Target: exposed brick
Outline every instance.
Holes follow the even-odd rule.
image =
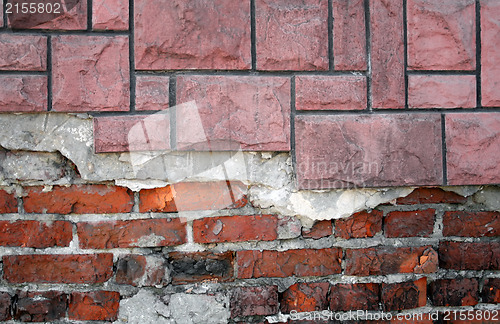
[[[4,190],[0,190],[0,213],[15,213],[18,211],[17,204],[17,200],[14,194],[9,193]]]
[[[259,287],[238,287],[234,289],[231,298],[230,306],[231,312],[231,318],[242,316],[254,316],[273,315],[278,312],[278,286],[261,286]]]
[[[476,113],[472,114],[454,114],[446,115],[446,137],[447,157],[448,185],[487,184],[495,184],[500,183],[500,155],[497,153],[500,146],[500,114],[494,113]]]
[[[300,116],[296,118],[295,127],[296,148],[298,181],[300,189],[315,189],[417,185],[422,184],[441,184],[442,180],[441,123],[439,115],[431,114],[388,114],[381,115]]]
[[[443,236],[450,236],[473,237],[494,236],[500,236],[500,212],[475,212],[453,211],[449,211],[444,213],[443,222]]]
[[[47,38],[43,36],[37,36],[6,34],[2,34],[0,37],[0,70],[12,70],[35,71],[45,71],[47,67]]]
[[[8,293],[4,292],[0,292],[0,321],[6,321],[11,319],[11,310],[12,298]],[[1,5],[1,0],[0,3]]]
[[[69,187],[56,186],[50,191],[44,192],[43,187],[27,187],[25,190],[27,195],[23,198],[24,202],[24,208],[27,213],[49,213],[66,214],[73,213],[77,214],[96,213],[125,213],[131,211],[133,204],[133,195],[129,189],[122,187],[114,187],[103,185],[73,185]]]
[[[140,212],[170,212],[200,210],[211,210],[231,208],[239,208],[245,206],[247,202],[246,192],[247,188],[243,183],[235,181],[221,181],[208,183],[194,182],[179,183],[162,188],[140,190]]]
[[[56,291],[38,292],[31,292],[19,291],[13,314],[14,319],[19,320],[22,322],[47,322],[59,320],[65,317],[68,300],[68,296],[61,292]]]
[[[92,255],[15,255],[3,257],[4,273],[4,279],[9,282],[14,283],[24,283],[28,282],[39,283],[89,283],[87,284],[101,283],[106,281],[112,276],[113,258],[112,254],[94,254]]]
[[[327,297],[329,286],[329,282],[323,282],[319,283],[298,283],[291,286],[283,292],[280,298],[280,309],[282,313],[290,313],[291,311],[302,312],[307,312],[327,310],[328,306]]]
[[[411,309],[425,306],[427,302],[427,278],[424,277],[416,281],[399,283],[387,284],[383,283],[381,289],[381,295],[383,310],[386,311],[397,311],[407,309]]]
[[[105,36],[89,36],[65,35],[52,37],[52,80],[53,110],[63,112],[112,111],[128,111],[130,104],[130,86],[128,38],[124,36],[109,37]]]
[[[350,275],[362,276],[377,275],[383,275],[399,273],[429,273],[437,271],[438,259],[432,248],[427,246],[419,247],[410,247],[398,248],[387,246],[381,246],[374,248],[352,249],[347,249],[345,258],[346,264],[345,274]]]
[[[373,283],[359,283],[357,284],[337,284],[331,286],[329,296],[330,310],[333,311],[367,310],[377,310],[379,307],[379,291],[380,289],[379,284]]]
[[[410,75],[408,78],[409,85],[408,94],[408,103],[410,108],[472,108],[476,107],[476,76],[470,75]]]
[[[147,76],[136,76],[136,86],[135,109],[139,111],[148,110],[163,110],[169,107],[169,76]]]
[[[44,248],[55,246],[68,246],[72,239],[72,226],[70,222],[64,221],[56,221],[49,223],[28,220],[24,221],[20,220],[21,221],[0,221],[0,246]]]
[[[431,293],[429,294],[434,306],[473,306],[477,304],[479,298],[478,294],[479,286],[477,279],[471,279],[463,278],[461,279],[440,279],[431,283],[430,287]]]
[[[290,145],[290,79],[286,77],[252,76],[183,76],[177,78],[177,103],[184,103],[195,101],[194,103],[176,106],[177,138],[177,149],[182,150],[235,150],[264,151],[290,151]]]
[[[89,321],[113,321],[117,320],[119,307],[120,295],[118,292],[108,291],[94,291],[90,292],[73,292],[70,297],[68,316],[70,320]]]
[[[233,252],[229,251],[224,253],[198,252],[193,253],[175,252],[171,252],[168,257],[172,271],[172,282],[174,285],[185,284],[204,281],[225,282],[234,280],[234,269],[233,271],[234,256]]]
[[[307,238],[320,239],[320,238],[329,236],[333,234],[333,230],[332,221],[330,220],[325,220],[323,221],[319,221],[315,222],[313,226],[309,229],[302,229],[302,237]]]
[[[134,0],[135,48],[135,68],[141,70],[201,69],[251,69],[250,1],[216,0],[189,1],[181,0],[162,0],[158,1]],[[160,21],[156,17],[163,17]]]
[[[246,216],[237,216],[213,217],[194,220],[193,225],[193,233],[194,241],[198,243],[236,242],[247,241],[272,241],[277,239],[277,217],[272,215],[250,215]]]
[[[90,248],[97,249],[124,248],[135,247],[149,247],[178,245],[186,243],[186,235],[185,220],[177,218],[165,218],[161,219],[143,219],[124,221],[111,221],[93,222],[77,223],[80,247],[86,249]]]
[[[418,188],[406,197],[398,198],[396,202],[397,205],[426,204],[461,204],[466,202],[467,198],[450,191],[445,191],[439,188],[424,188]]]
[[[367,89],[366,77],[362,76],[296,76],[296,110],[359,110],[366,109],[367,105]]]
[[[486,279],[483,286],[481,295],[482,297],[482,302],[485,303],[492,303],[499,304],[500,302],[500,278],[489,278],[487,279]]]
[[[328,70],[329,66],[328,53],[328,0],[307,0],[290,2],[286,0],[256,0],[256,53],[257,69],[262,70]]]
[[[346,1],[344,0],[332,0],[333,10],[333,40],[334,68],[337,70],[366,70],[367,66],[366,47],[365,13],[363,0]]]
[[[161,113],[147,116],[123,116],[101,117],[94,118],[94,135],[95,149],[96,153],[111,152],[142,151],[153,151],[166,150],[170,149],[170,118],[168,114]]]
[[[0,88],[0,112],[42,112],[47,110],[48,100],[47,76],[32,75],[28,76],[12,75],[0,75],[0,84],[3,84]]]
[[[286,277],[295,276],[299,277],[308,276],[323,276],[341,273],[340,265],[342,257],[342,251],[337,248],[330,248],[315,250],[311,249],[289,250],[281,252],[268,250],[260,251],[237,251],[238,274],[238,278],[281,277]]]
[[[405,74],[404,61],[404,45],[403,0],[370,0],[370,15],[371,25],[370,29],[371,37],[372,88],[372,103],[374,108],[404,108],[405,104],[405,83],[404,78]]]
[[[468,270],[500,270],[500,260],[497,255],[500,255],[500,242],[484,242],[476,243],[456,242],[446,241],[440,243],[439,250],[439,259],[440,267],[445,269]]]
[[[498,91],[500,84],[500,52],[495,45],[500,43],[500,3],[495,0],[481,0],[481,50],[481,80],[482,106],[495,107],[500,106],[500,95]]]
[[[92,28],[95,30],[128,30],[129,26],[129,0],[93,0],[92,7]]]
[[[122,257],[118,260],[116,274],[116,282],[119,284],[124,284],[141,287],[148,286],[153,286],[160,287],[166,285],[168,281],[167,275],[165,270],[166,268],[165,260],[161,257],[152,255],[142,256],[144,255],[134,255],[130,254]]]
[[[428,210],[406,211],[394,211],[387,214],[384,223],[384,232],[387,237],[429,237],[433,234],[435,215],[435,209],[426,209]]]
[[[349,217],[344,219],[339,219],[335,220],[335,236],[340,237],[344,239],[357,238],[373,237],[377,233],[382,231],[382,224],[383,212],[377,210],[373,210],[370,212],[364,211],[356,213]]]

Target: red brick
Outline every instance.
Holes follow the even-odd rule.
[[[367,85],[365,76],[296,76],[296,110],[362,110],[367,108]]]
[[[43,2],[52,4],[52,7],[45,7],[46,11],[43,13],[32,14],[28,13],[25,14],[21,12],[17,13],[14,9],[12,14],[8,14],[8,26],[14,29],[39,29],[62,30],[87,30],[87,1],[83,0],[75,0],[71,1],[67,0],[63,1],[55,0],[48,0]],[[10,3],[19,3],[19,9],[24,1],[22,0],[9,0]],[[60,3],[60,9],[57,11],[56,3]],[[50,14],[46,12],[50,10]]]
[[[408,30],[408,69],[425,70],[474,70],[476,65],[475,58],[476,53],[475,42],[475,0],[447,0],[436,2],[425,0],[409,0],[407,4]]]
[[[186,253],[188,252],[170,252],[168,258],[170,263],[172,282],[175,285],[187,284],[197,282],[209,281],[216,282],[225,282],[234,280],[234,271],[233,267],[234,261],[234,253],[231,251],[222,253],[202,252]]]
[[[440,267],[445,269],[466,270],[500,270],[500,261],[498,257],[500,254],[500,242],[486,242],[476,243],[456,242],[446,241],[440,243],[439,250]]]
[[[32,75],[28,76],[12,75],[0,75],[0,84],[3,84],[0,88],[0,112],[40,112],[47,111],[48,99],[47,76]]]
[[[193,221],[193,231],[194,241],[198,243],[238,242],[247,241],[272,241],[277,239],[277,217],[272,215],[251,215],[247,216],[236,216],[214,217],[199,219]]]
[[[378,310],[379,306],[379,291],[380,289],[379,284],[373,283],[360,283],[356,284],[337,284],[331,286],[329,296],[330,310],[335,311]]]
[[[261,251],[241,251],[237,252],[238,266],[238,278],[246,279],[247,278],[274,277],[286,277],[295,276],[299,277],[308,276],[323,276],[341,273],[340,265],[342,257],[342,251],[337,248],[329,248],[327,249],[315,250],[311,249],[289,250],[281,252],[267,250]]]
[[[489,237],[494,236],[500,236],[500,212],[475,212],[453,211],[449,211],[444,213],[443,222],[443,236],[450,236],[473,237],[481,237],[485,236]]]
[[[327,297],[329,286],[329,282],[323,282],[319,283],[298,283],[291,286],[282,293],[280,300],[280,309],[282,313],[290,313],[291,311],[302,312],[307,312],[327,310],[328,306]]]
[[[328,53],[328,0],[307,0],[290,2],[286,0],[256,0],[256,52],[257,70],[328,70],[329,66]]]
[[[11,310],[12,298],[8,293],[4,292],[0,292],[0,321],[6,321],[11,319]],[[1,5],[1,0],[0,3]]]
[[[0,246],[17,247],[22,247],[45,248],[55,246],[68,246],[72,239],[72,226],[70,222],[64,221],[56,221],[49,223],[28,220],[24,221],[20,220],[15,222],[5,221],[0,221]]]
[[[426,209],[428,210],[406,211],[394,211],[387,214],[384,224],[384,232],[387,237],[429,237],[433,234],[435,215],[435,209]]]
[[[117,320],[119,307],[120,295],[118,292],[108,291],[94,291],[90,292],[75,292],[71,293],[68,314],[69,320],[90,321],[113,321]]]
[[[404,78],[405,74],[404,63],[404,45],[403,0],[370,0],[371,40],[372,85],[372,103],[374,108],[404,108],[405,104],[405,83]]]
[[[129,43],[128,37],[122,36],[109,37],[105,36],[89,36],[65,35],[52,37],[52,72],[53,110],[63,112],[112,111],[128,111],[130,106]]]
[[[472,108],[476,107],[476,76],[470,75],[410,75],[408,78],[409,85],[408,96],[409,108]]]
[[[377,210],[373,210],[370,212],[364,211],[356,213],[348,218],[335,220],[335,236],[340,237],[344,239],[357,238],[373,237],[377,233],[382,231],[382,224],[383,212]]]
[[[472,114],[454,114],[446,115],[446,135],[447,157],[448,185],[485,184],[496,184],[500,183],[500,156],[498,152],[500,145],[500,114],[496,113],[476,113]]]
[[[3,257],[4,273],[4,279],[9,282],[14,283],[24,283],[28,282],[39,283],[85,283],[92,284],[105,282],[112,276],[113,258],[112,254],[95,254],[91,255],[15,255]]]
[[[2,34],[0,37],[0,70],[12,70],[35,71],[45,71],[47,67],[47,38],[43,36],[37,36],[6,34]]]
[[[96,153],[111,152],[144,151],[153,151],[166,150],[170,149],[170,118],[168,114],[161,113],[147,116],[123,116],[101,117],[94,118],[94,133],[95,149]]]
[[[160,76],[140,75],[136,77],[136,86],[135,109],[139,111],[148,110],[163,110],[169,107],[169,76]]]
[[[92,9],[92,28],[95,30],[128,30],[129,26],[129,0],[93,0]]]
[[[445,191],[439,188],[427,188],[418,188],[406,197],[398,198],[396,204],[399,205],[424,204],[461,204],[466,202],[467,198],[461,196],[453,192],[449,191]]]
[[[425,185],[441,184],[442,180],[441,123],[440,116],[436,114],[389,114],[385,115],[347,115],[325,116],[300,116],[296,118],[295,129],[298,184],[300,189],[318,189],[364,187]]]
[[[302,237],[307,238],[320,239],[320,238],[329,236],[333,234],[333,230],[332,221],[330,220],[325,220],[323,221],[319,221],[315,222],[313,226],[309,229],[302,229]]]
[[[343,0],[332,0],[333,10],[333,40],[334,68],[337,70],[366,70],[367,66],[366,47],[365,13],[364,8],[364,0],[347,1]]]
[[[43,187],[29,187],[25,188],[26,194],[24,198],[24,208],[27,213],[45,213],[68,214],[73,213],[77,214],[96,213],[125,213],[131,211],[133,204],[133,195],[129,189],[122,187],[114,187],[103,185],[73,185],[69,187],[54,186],[51,191],[44,192]]]
[[[19,291],[13,314],[14,319],[19,320],[22,322],[51,322],[65,317],[68,300],[68,296],[61,292],[56,291],[38,292],[31,292]]]
[[[432,300],[433,306],[473,306],[477,304],[479,298],[478,294],[479,286],[477,279],[471,279],[463,278],[461,279],[440,279],[431,283],[430,287],[431,293],[429,294]]]
[[[152,255],[142,256],[144,255],[134,255],[130,254],[122,257],[118,260],[116,274],[116,282],[119,284],[124,284],[139,287],[150,286],[161,287],[167,284],[165,269],[167,268],[165,260],[161,257]]]
[[[382,304],[384,311],[397,311],[407,309],[411,309],[425,306],[427,303],[427,279],[425,277],[413,282],[408,282],[388,284],[383,283],[381,289],[381,294]]]
[[[230,306],[231,312],[231,318],[242,316],[254,316],[273,315],[278,313],[278,290],[277,286],[262,286],[260,287],[238,287],[234,289],[231,298]]]
[[[482,294],[482,302],[485,303],[492,303],[499,304],[500,302],[500,278],[489,278],[487,279],[486,279],[483,286],[481,296]]]
[[[250,1],[216,0],[189,1],[179,0],[163,0],[159,1],[137,0],[134,2],[135,40],[135,67],[139,70],[203,69],[251,69]]]
[[[500,3],[495,0],[480,0],[481,8],[481,78],[482,106],[495,107],[500,106],[500,96],[498,89],[500,82],[500,53],[496,45],[500,43]]]
[[[290,151],[290,79],[286,77],[252,76],[182,76],[177,79],[177,103],[196,102],[176,107],[177,135],[177,149],[182,150],[235,150],[264,151]]]
[[[179,183],[162,188],[140,190],[140,212],[170,212],[199,210],[211,210],[231,208],[239,208],[245,206],[247,202],[246,192],[247,188],[243,183],[234,181],[222,181],[218,182],[200,183],[202,182],[191,182]]]
[[[0,190],[0,213],[15,213],[18,211],[17,204],[17,200],[14,194],[9,193],[4,190]]]
[[[143,219],[124,221],[111,221],[80,223],[78,225],[78,234],[81,248],[102,249],[120,248],[141,247],[150,247],[178,245],[186,243],[186,235],[185,220],[177,218],[169,219]]]
[[[398,248],[387,246],[381,246],[374,248],[352,249],[347,249],[345,258],[346,262],[345,274],[358,276],[381,275],[400,273],[431,273],[437,271],[438,259],[433,249],[427,246],[419,247],[410,247]]]

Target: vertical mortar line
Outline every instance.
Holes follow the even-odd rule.
[[[443,172],[443,185],[447,185],[448,184],[447,173],[447,157],[446,136],[446,127],[445,114],[443,113],[441,114],[442,142],[442,160],[443,168],[442,166]]]
[[[328,49],[329,67],[329,71],[334,71],[334,46],[333,41],[334,37],[333,30],[333,25],[334,21],[333,16],[333,5],[332,0],[328,0]]]
[[[138,192],[133,192],[134,198],[134,204],[132,210],[132,212],[137,213],[139,213],[140,197],[140,193]]]
[[[256,13],[255,0],[250,0],[250,9],[251,31],[251,58],[252,62],[251,63],[251,67],[252,71],[256,71],[256,59],[257,61],[256,52]]]
[[[177,150],[176,141],[176,115],[177,109],[176,104],[177,104],[176,100],[177,82],[177,76],[174,74],[169,77],[169,104],[170,126],[170,146],[172,150]]]
[[[407,0],[403,0],[403,30],[404,36],[403,34],[404,46],[404,66],[405,98],[405,110],[409,109],[408,98],[408,38],[408,31],[407,10]]]
[[[294,74],[291,78],[291,98],[290,105],[291,103],[290,125],[290,142],[292,162],[292,168],[295,172],[293,174],[297,175],[296,159],[295,140],[296,142],[295,135],[295,127],[296,105],[295,103],[296,99],[296,79],[295,81],[296,76]]]
[[[129,0],[129,59],[130,65],[129,69],[130,77],[130,111],[135,113],[135,102],[136,89],[135,66],[135,52],[134,48],[135,44],[134,39],[134,0]]]
[[[93,0],[87,0],[87,31],[90,32],[92,31],[92,20],[93,4]]]
[[[372,96],[372,76],[371,53],[371,34],[370,13],[370,9],[369,0],[364,0],[365,16],[365,25],[366,51],[367,69],[366,73],[367,83],[367,111],[373,111]]]
[[[476,107],[481,109],[482,105],[482,101],[481,90],[482,89],[481,82],[482,77],[481,72],[481,52],[482,48],[481,43],[481,11],[480,0],[476,0],[476,13],[475,11],[476,17]]]
[[[8,16],[6,12],[6,5],[8,0],[3,0],[2,10],[3,20],[3,25],[1,26],[0,27],[7,27],[8,25],[8,21],[7,23],[8,17]]]
[[[46,66],[47,72],[47,111],[52,111],[52,58],[52,38],[49,34],[47,37],[47,68]]]

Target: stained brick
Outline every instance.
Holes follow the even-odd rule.
[[[92,7],[92,28],[95,30],[128,30],[129,26],[129,0],[93,0]]]
[[[11,70],[34,71],[45,71],[47,67],[47,38],[43,36],[16,35],[10,34],[2,34],[0,37],[0,70]]]
[[[0,292],[0,321],[6,321],[10,319],[11,319],[11,309],[12,299],[10,295],[8,293],[4,292]],[[1,0],[0,3],[1,5]]]
[[[435,211],[434,209],[426,209],[428,210],[406,211],[394,211],[387,214],[384,224],[384,232],[387,237],[411,237],[415,236],[420,237],[429,237],[432,235],[434,227]]]
[[[161,256],[149,255],[146,256],[129,254],[122,257],[118,260],[116,268],[116,282],[119,284],[123,284],[141,287],[150,286],[160,287],[166,285],[168,282],[167,274],[165,269],[167,268],[165,260]]]
[[[477,279],[460,278],[462,279],[440,279],[431,283],[430,287],[431,293],[429,294],[432,300],[434,306],[473,306],[477,304],[479,299],[478,293],[479,289],[479,285]]]
[[[70,320],[89,321],[113,321],[117,320],[119,307],[120,295],[118,292],[108,291],[94,291],[92,292],[73,292],[70,297],[68,312],[68,316]]]
[[[410,75],[408,78],[409,85],[408,94],[408,103],[410,108],[472,108],[476,107],[476,77],[471,75]]]
[[[411,309],[425,306],[427,302],[426,295],[427,297],[427,279],[425,277],[413,282],[408,282],[388,284],[383,283],[381,289],[381,298],[384,311],[397,311],[407,309]]]
[[[449,211],[444,213],[443,222],[443,236],[456,236],[467,237],[500,236],[500,212],[475,212],[453,211]]]
[[[175,252],[169,253],[168,257],[172,271],[172,282],[174,285],[205,281],[222,282],[230,281],[234,280],[234,269],[233,271],[234,256],[233,252],[229,251],[224,253],[198,252],[193,253]]]
[[[481,295],[482,297],[482,301],[485,303],[492,303],[499,304],[500,302],[500,278],[489,278],[487,279],[486,279],[483,286]]]
[[[495,107],[500,106],[500,94],[497,89],[500,85],[500,52],[495,44],[500,44],[500,3],[495,0],[480,0],[481,10],[481,80],[482,106]]]
[[[500,261],[498,257],[500,254],[500,242],[484,242],[476,243],[456,242],[446,241],[440,243],[439,250],[439,259],[440,267],[445,269],[468,270],[500,270]]]
[[[302,312],[307,312],[327,310],[328,306],[327,297],[329,286],[329,282],[323,282],[319,283],[298,283],[291,286],[282,293],[280,300],[280,309],[282,313],[290,313],[291,311]]]
[[[146,76],[136,76],[136,86],[135,109],[139,111],[146,110],[163,110],[169,107],[169,77],[163,76]]]
[[[18,211],[17,204],[17,200],[13,193],[12,195],[4,190],[0,190],[0,213],[15,213]]]
[[[18,293],[13,315],[14,319],[19,320],[22,322],[49,322],[58,320],[64,318],[66,314],[66,310],[68,302],[68,296],[61,292],[56,291],[38,292],[28,292],[22,291]]]
[[[418,188],[406,197],[398,198],[396,204],[400,205],[423,204],[461,204],[466,202],[467,198],[450,191],[445,191],[439,188]]]
[[[371,310],[378,310],[380,301],[379,294],[380,287],[379,284],[373,283],[360,283],[356,284],[337,284],[331,286],[329,296],[330,311]]]
[[[318,238],[326,237],[332,235],[333,230],[332,221],[330,220],[325,220],[323,221],[318,221],[309,229],[302,229],[302,237],[307,238],[320,239]]]
[[[241,316],[252,316],[273,315],[278,312],[278,286],[261,286],[259,287],[238,287],[234,289],[231,298],[230,306],[231,312],[231,317],[233,318]]]
[[[0,112],[42,112],[47,110],[48,100],[47,76],[32,75],[28,76],[14,75],[0,75],[0,84],[3,84],[0,88]]]
[[[22,247],[45,248],[55,246],[68,246],[72,239],[72,226],[70,222],[64,221],[56,221],[49,223],[28,220],[24,221],[21,220],[12,222],[8,221],[0,221],[0,246],[17,247]]]
[[[335,220],[335,236],[340,237],[344,239],[356,238],[373,237],[377,233],[382,231],[382,224],[383,212],[377,210],[373,210],[370,212],[364,211],[356,213],[348,218]]]

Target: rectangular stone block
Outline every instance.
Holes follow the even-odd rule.
[[[43,36],[37,36],[6,34],[0,34],[0,70],[42,71],[45,71],[47,67],[47,38]]]
[[[476,107],[476,77],[472,75],[410,75],[408,78],[409,85],[408,94],[408,103],[410,108],[472,108]]]
[[[48,98],[47,76],[31,75],[27,75],[23,76],[19,75],[0,75],[0,86],[0,112],[40,112],[47,111]]]
[[[498,90],[500,86],[500,53],[497,44],[500,44],[500,2],[495,0],[480,0],[481,10],[481,81],[482,105],[489,107],[496,107],[500,106],[500,93]]]
[[[93,0],[92,7],[92,28],[95,30],[129,30],[129,0]]]
[[[214,280],[216,282],[225,282],[234,280],[234,254],[231,250],[223,253],[201,252],[188,253],[182,252],[170,252],[168,258],[172,270],[171,274],[172,278],[172,284],[175,285]]]
[[[135,108],[137,111],[150,110],[163,110],[169,107],[169,82],[170,78],[167,76],[157,76],[141,75],[136,77],[136,89]]]

